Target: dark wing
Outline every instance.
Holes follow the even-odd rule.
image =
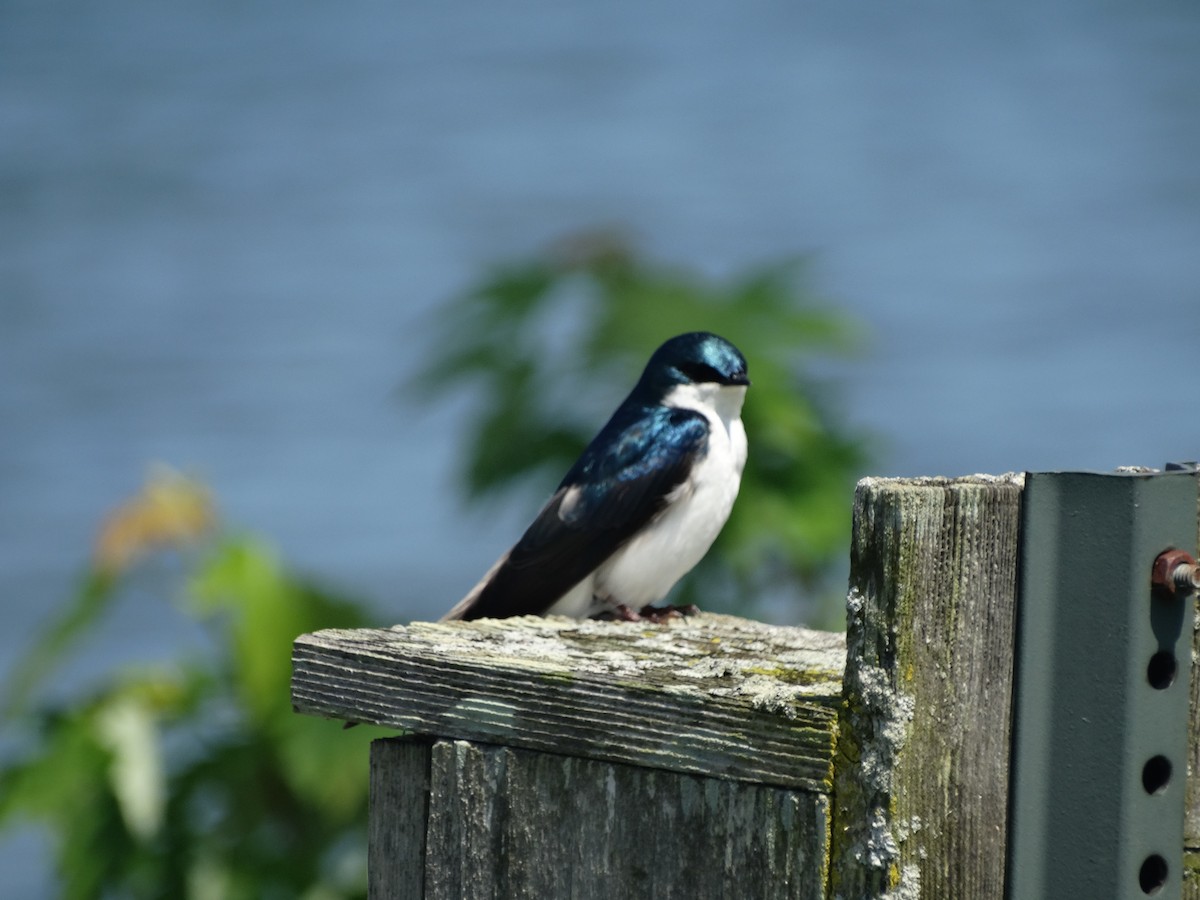
[[[669,494],[686,479],[697,457],[706,451],[709,425],[702,415],[691,410],[658,408],[640,411],[624,423],[619,412],[589,446],[515,546],[497,562],[479,584],[445,616],[447,620],[541,614],[600,565],[662,510]]]

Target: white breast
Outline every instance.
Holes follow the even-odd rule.
[[[595,597],[592,613],[620,602],[634,609],[663,599],[677,581],[701,560],[725,524],[737,495],[747,455],[747,439],[740,415],[746,387],[709,385],[682,385],[665,399],[665,405],[695,410],[706,416],[710,429],[707,451],[686,481],[676,489],[666,510],[651,525],[600,566],[592,576],[568,595],[575,606],[585,599],[584,592]]]

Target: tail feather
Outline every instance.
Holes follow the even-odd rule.
[[[457,603],[446,614],[441,617],[440,621],[450,621],[474,618],[471,613],[479,598],[490,584],[493,578],[509,559],[511,550],[500,557],[489,569],[477,584]]]

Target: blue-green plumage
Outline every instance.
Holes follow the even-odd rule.
[[[446,617],[468,619],[554,612],[582,616],[608,611],[628,611],[659,600],[701,558],[724,523],[736,495],[746,451],[745,435],[739,416],[748,380],[745,360],[733,345],[716,335],[698,331],[670,339],[654,353],[634,389],[584,451],[524,535]]]

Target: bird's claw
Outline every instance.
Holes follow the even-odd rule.
[[[672,619],[681,618],[699,613],[699,608],[692,604],[677,606],[671,605],[660,607],[649,605],[643,606],[640,610],[636,610],[624,604],[617,604],[612,615],[615,620],[631,622],[650,622],[656,624],[661,624]]]

